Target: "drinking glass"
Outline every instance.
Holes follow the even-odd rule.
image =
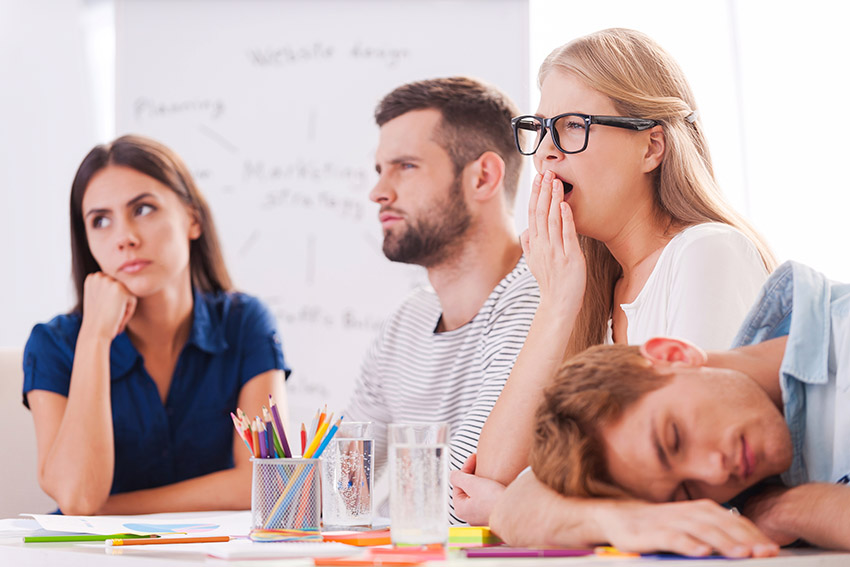
[[[448,509],[449,439],[449,423],[410,423],[406,424],[389,424],[388,429],[388,453],[390,484],[390,502],[391,540],[395,546],[441,544],[445,546],[448,542],[449,513]]]
[[[374,439],[370,422],[343,422],[323,453],[323,481],[322,498],[323,523],[325,527],[371,526],[373,510],[372,496],[373,484],[372,476]]]

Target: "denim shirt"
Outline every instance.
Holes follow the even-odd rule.
[[[811,482],[840,482],[850,473],[850,284],[834,283],[815,270],[796,262],[786,262],[770,276],[734,341],[735,347],[758,343],[777,337],[788,336],[779,376],[786,422],[790,430],[793,452],[792,465],[780,476],[786,487]]]

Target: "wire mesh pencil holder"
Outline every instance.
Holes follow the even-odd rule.
[[[252,458],[253,466],[252,491],[252,511],[251,530],[319,530],[321,521],[321,508],[320,459],[283,458],[275,459]]]

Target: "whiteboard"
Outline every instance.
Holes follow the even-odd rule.
[[[376,205],[367,199],[375,179],[374,158],[378,135],[372,112],[381,97],[403,82],[459,74],[477,77],[500,87],[523,109],[528,108],[528,6],[526,0],[494,0],[392,2],[385,0],[254,1],[122,0],[116,6],[116,133],[142,133],[164,142],[184,157],[210,204],[236,288],[261,297],[278,318],[286,359],[294,371],[289,381],[291,424],[309,421],[320,403],[340,412],[351,394],[364,354],[384,318],[416,286],[426,281],[422,268],[392,263],[384,258]]]

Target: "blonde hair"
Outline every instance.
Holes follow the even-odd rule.
[[[615,28],[600,31],[577,39],[554,50],[541,65],[537,81],[541,85],[548,74],[555,70],[573,73],[590,87],[609,97],[619,112],[626,116],[654,119],[662,125],[666,146],[663,161],[655,173],[654,208],[661,219],[670,218],[670,227],[682,228],[706,222],[719,222],[735,227],[755,244],[769,273],[777,263],[764,238],[726,202],[715,180],[709,150],[696,113],[696,104],[688,82],[676,61],[647,35],[632,30]],[[602,242],[579,234],[579,240],[587,262],[587,290],[567,348],[568,356],[603,342],[612,305],[614,284],[623,271]]]

